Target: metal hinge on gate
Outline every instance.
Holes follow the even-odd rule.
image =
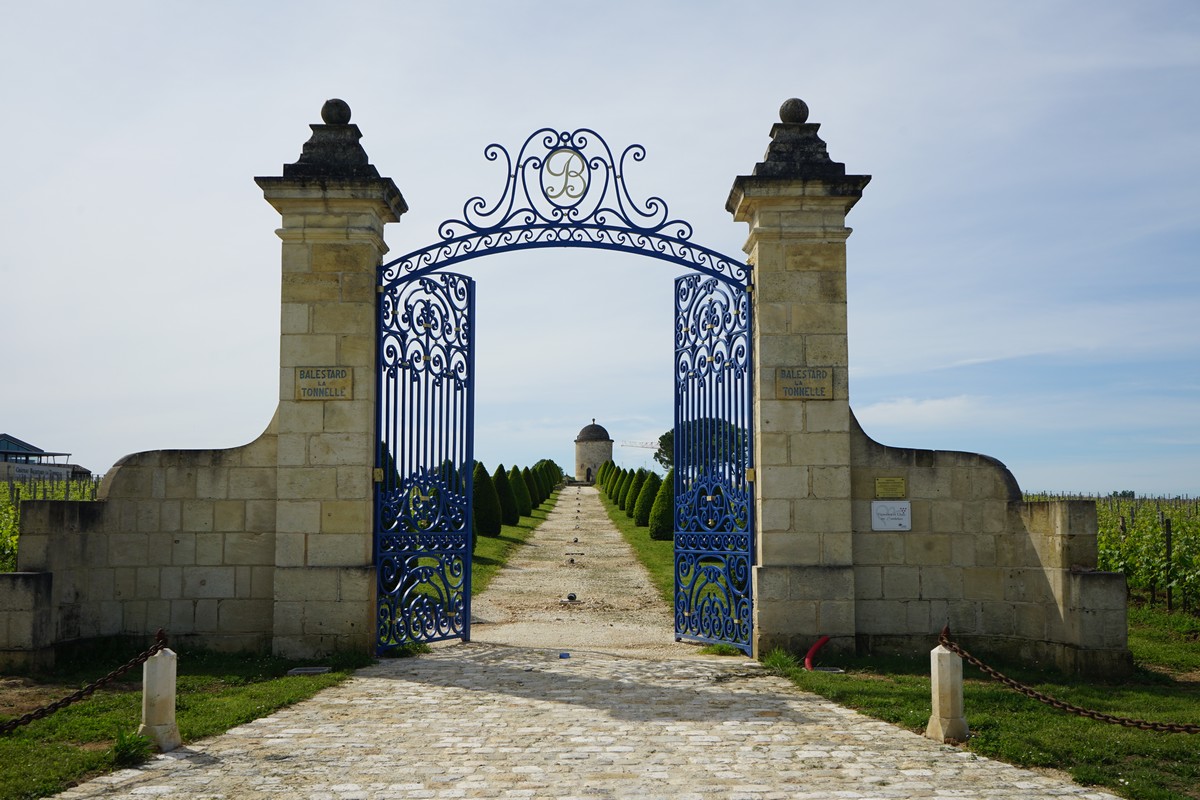
[[[745,473],[745,478],[746,482],[754,482],[756,479],[755,472],[755,468],[746,468]]]
[[[382,483],[384,480],[384,468],[373,468],[373,481],[376,483]]]

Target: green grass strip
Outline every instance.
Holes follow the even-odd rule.
[[[141,669],[134,669],[113,685],[80,702],[0,737],[0,800],[23,800],[47,796],[128,763],[121,760],[122,747],[139,727],[141,711]],[[185,649],[179,653],[178,671],[177,723],[184,743],[223,732],[310,697],[321,690],[347,680],[355,669],[371,662],[367,656],[343,656],[322,662],[297,662],[264,655],[229,654]],[[114,639],[75,649],[63,657],[59,668],[37,679],[66,687],[62,696],[100,677],[138,651],[141,646],[126,639]],[[292,667],[324,663],[334,670],[320,675],[285,676]]]
[[[1116,794],[1138,800],[1194,800],[1200,797],[1200,741],[1196,735],[1156,733],[1106,724],[1066,714],[1018,694],[987,677],[969,665],[964,665],[964,705],[971,736],[964,748],[978,754],[1020,766],[1063,770],[1080,784],[1100,786]],[[1200,724],[1200,678],[1192,671],[1198,657],[1194,618],[1136,609],[1130,615],[1130,647],[1139,668],[1132,677],[1116,683],[1088,682],[1000,661],[988,662],[1005,674],[1068,703],[1118,716],[1178,723]],[[846,675],[804,671],[797,656],[776,652],[764,657],[764,663],[790,678],[798,687],[921,734],[930,714],[929,658],[827,658],[827,665],[846,668]]]
[[[133,669],[111,689],[102,689],[90,698],[0,738],[0,800],[29,800],[54,794],[80,782],[128,764],[121,762],[122,745],[138,728],[141,712],[140,669]],[[322,662],[286,660],[263,654],[227,654],[198,650],[179,651],[178,670],[177,722],[184,743],[216,735],[308,698],[351,677],[354,669],[372,663],[368,656],[343,655]],[[135,654],[142,646],[122,638],[77,648],[61,657],[57,669],[36,679],[63,686],[62,696],[100,677]],[[472,560],[472,595],[483,590],[500,568],[528,539],[557,503],[558,492],[515,526],[504,526],[499,537],[481,537]],[[332,672],[318,675],[285,676],[289,668],[316,664],[331,665]],[[12,718],[0,714],[0,721]]]
[[[632,547],[639,562],[647,569],[653,585],[668,608],[672,607],[674,592],[674,559],[673,540],[654,540],[649,537],[649,527],[637,527],[630,517],[602,492],[598,496],[610,519],[626,541]]]
[[[524,545],[534,532],[546,519],[557,503],[560,493],[556,490],[542,505],[533,509],[531,516],[522,516],[516,526],[503,525],[499,537],[478,536],[472,558],[471,597],[475,597],[486,588],[498,571],[517,550]]]

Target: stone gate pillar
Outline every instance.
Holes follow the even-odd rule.
[[[831,160],[803,101],[791,98],[780,109],[781,122],[773,125],[768,151],[751,175],[737,177],[726,206],[736,220],[749,223],[749,237],[744,248],[754,269],[755,454],[756,474],[757,565],[755,569],[755,656],[774,648],[806,649],[820,636],[829,635],[831,649],[849,651],[854,647],[855,623],[848,383],[846,268],[845,242],[851,232],[844,218],[860,197],[871,176],[846,174],[844,165]]]
[[[312,657],[340,649],[367,650],[373,643],[373,470],[377,445],[375,425],[376,359],[376,273],[385,252],[384,224],[397,221],[408,208],[393,180],[381,177],[359,143],[361,134],[344,102],[331,99],[322,110],[323,124],[315,124],[298,162],[283,166],[283,176],[255,178],[266,198],[282,216],[282,304],[280,402],[275,422],[278,436],[278,479],[273,650],[288,657]]]

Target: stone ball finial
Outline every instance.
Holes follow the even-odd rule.
[[[781,122],[789,124],[801,124],[806,123],[809,115],[809,109],[806,103],[802,100],[798,98],[790,98],[781,105],[779,112]]]
[[[324,123],[332,125],[342,125],[349,124],[351,117],[351,110],[349,104],[340,99],[334,98],[326,101],[323,105],[321,111],[321,116]]]

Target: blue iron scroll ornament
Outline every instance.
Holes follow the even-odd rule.
[[[674,542],[675,576],[675,621],[677,638],[729,643],[750,653],[752,632],[753,496],[746,473],[752,462],[752,425],[750,297],[745,287],[730,285],[696,273],[676,278],[674,479],[675,503]]]
[[[437,272],[459,262],[501,252],[553,247],[585,247],[643,255],[684,267],[689,273],[676,280],[675,467],[675,638],[730,643],[750,653],[752,628],[753,498],[746,471],[752,466],[751,267],[745,263],[691,242],[692,225],[670,217],[665,201],[655,195],[637,202],[626,187],[626,168],[646,158],[642,145],[628,145],[617,158],[601,136],[586,127],[567,132],[544,127],[527,137],[515,158],[498,143],[484,148],[485,159],[505,164],[506,182],[496,201],[476,196],[464,203],[462,217],[439,224],[439,241],[380,266],[379,274],[379,454],[376,479],[376,561],[378,573],[378,646],[380,651],[411,642],[470,637],[471,472],[473,465],[473,282],[464,276]]]
[[[485,159],[505,164],[506,183],[498,199],[491,203],[477,195],[464,204],[462,218],[446,220],[438,228],[441,241],[387,263],[380,270],[384,285],[477,257],[506,251],[550,247],[585,247],[648,255],[743,286],[750,281],[750,268],[745,263],[691,242],[692,226],[684,221],[670,218],[665,200],[655,196],[638,203],[627,189],[625,168],[646,158],[643,145],[628,145],[616,159],[611,148],[595,131],[585,128],[565,132],[545,127],[528,136],[515,158],[501,145],[493,143],[484,148]]]
[[[458,274],[442,273],[400,283],[381,292],[379,308],[379,451],[376,480],[377,647],[382,651],[401,645],[453,638],[469,638],[473,445],[473,279]]]

